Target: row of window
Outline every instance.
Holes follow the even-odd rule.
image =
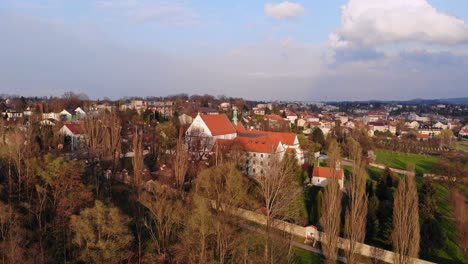
[[[250,156],[257,157],[257,153],[252,153],[252,155]],[[259,155],[262,159],[264,156],[264,154],[259,154]],[[248,153],[247,151],[246,156],[249,157],[250,155],[249,151]],[[269,154],[266,156],[269,158],[272,156]]]

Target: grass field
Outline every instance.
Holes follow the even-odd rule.
[[[442,221],[440,223],[444,231],[446,236],[443,248],[437,250],[435,256],[431,256],[429,260],[439,263],[465,263],[462,250],[459,245],[457,234],[457,229],[453,217],[453,210],[450,199],[450,193],[447,187],[440,183],[436,183],[436,196],[438,207],[443,217]],[[377,158],[376,162],[381,164],[400,169],[406,169],[409,164],[414,164],[417,174],[430,173],[439,160],[440,158],[435,156],[416,154],[409,154],[380,149],[376,151]],[[377,181],[382,173],[382,170],[374,168],[368,168],[368,172],[371,179]],[[422,183],[422,177],[417,177],[418,186]],[[429,256],[423,256],[426,258]]]
[[[436,191],[437,189],[436,196],[438,207],[443,217],[440,223],[444,231],[446,236],[444,244],[445,244],[445,247],[436,251],[437,256],[430,260],[439,263],[466,263],[464,258],[462,249],[459,245],[459,240],[457,237],[457,228],[454,219],[452,204],[450,201],[450,192],[448,188],[444,185],[439,183],[435,183]]]
[[[322,263],[321,256],[312,252],[299,248],[295,248],[295,254],[297,257],[297,262],[301,264],[317,264]]]
[[[458,141],[456,147],[459,150],[461,150],[465,152],[468,152],[468,141]]]
[[[408,165],[411,164],[415,165],[416,173],[419,175],[430,172],[432,171],[434,166],[436,165],[440,158],[436,156],[417,154],[397,152],[392,151],[388,150],[378,149],[376,151],[376,163],[387,165],[387,166],[399,169],[407,169]]]

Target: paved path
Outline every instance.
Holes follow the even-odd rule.
[[[409,172],[408,171],[400,169],[389,167],[390,170],[397,173],[405,175]],[[388,166],[382,164],[372,163],[367,164],[372,167],[378,168],[380,169],[384,169]],[[347,159],[343,159],[342,162],[343,165],[353,166],[353,164],[352,160]]]

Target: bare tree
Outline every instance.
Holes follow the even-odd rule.
[[[133,149],[134,155],[132,160],[133,170],[133,183],[134,199],[135,203],[134,210],[136,210],[135,214],[137,218],[135,222],[136,226],[137,239],[138,243],[138,262],[141,263],[142,255],[142,219],[142,210],[140,204],[137,202],[141,200],[141,191],[142,179],[144,167],[144,160],[142,142],[142,136],[136,126],[133,136]]]
[[[286,154],[281,161],[278,153],[276,154],[272,154],[269,160],[269,166],[264,175],[258,176],[256,178],[265,209],[266,218],[267,222],[266,227],[266,233],[267,237],[265,243],[264,260],[267,264],[273,262],[271,251],[271,230],[275,218],[288,218],[292,212],[290,205],[295,204],[294,202],[301,191],[301,189],[298,183],[295,179],[298,171],[296,159]]]
[[[465,201],[465,197],[458,191],[453,191],[452,194],[452,201],[454,209],[455,221],[456,221],[458,230],[459,230],[458,235],[460,239],[464,252],[467,253],[468,245],[468,222],[467,211]]]
[[[86,140],[88,151],[93,155],[99,157],[103,154],[105,143],[104,145],[105,134],[105,130],[101,120],[99,117],[87,117],[83,122],[83,129],[86,136]]]
[[[248,189],[242,174],[233,163],[225,163],[219,166],[207,169],[201,172],[197,178],[196,191],[200,196],[210,199],[217,210],[214,211],[214,219],[215,243],[216,247],[214,251],[219,263],[225,263],[228,257],[235,249],[235,239],[231,239],[235,234],[235,229],[230,223],[234,220],[230,214],[230,210],[239,207],[245,203]]]
[[[140,202],[148,209],[148,214],[144,223],[147,228],[152,239],[155,243],[157,253],[161,255],[165,258],[169,250],[169,246],[177,240],[177,232],[181,227],[184,222],[185,217],[184,213],[186,212],[179,192],[168,187],[154,183],[151,190],[142,194]]]
[[[174,174],[176,182],[176,186],[181,189],[182,189],[185,182],[185,180],[189,165],[189,158],[188,149],[181,136],[180,136],[177,142],[174,163]]]
[[[420,235],[420,231],[418,201],[418,197],[415,179],[414,168],[407,169],[409,173],[402,178],[395,193],[393,216],[393,225],[392,240],[395,253],[395,263],[400,264],[413,263],[412,258],[417,257],[419,252]]]
[[[346,252],[347,262],[352,264],[357,262],[357,243],[362,243],[365,237],[368,203],[368,199],[366,195],[366,182],[367,176],[365,164],[362,160],[362,150],[358,142],[350,138],[348,142],[350,154],[353,161],[353,169],[350,177],[350,181],[348,190],[348,194],[350,202],[346,212],[345,232],[345,236],[349,241],[349,247]]]
[[[320,223],[323,229],[322,246],[327,263],[336,263],[338,256],[338,248],[340,228],[341,218],[341,199],[342,195],[337,177],[338,170],[337,169],[340,159],[340,150],[336,140],[332,140],[329,145],[328,152],[329,159],[328,161],[331,173],[331,177],[327,186],[326,186],[324,191],[321,209],[321,216]]]
[[[113,166],[113,171],[115,171],[119,161],[121,152],[121,140],[122,142],[121,135],[122,127],[120,118],[118,114],[114,111],[104,116],[106,117],[103,118],[104,126],[106,131],[104,139],[105,143],[105,147],[106,155],[112,156]]]
[[[133,176],[133,184],[135,188],[139,189],[142,182],[142,179],[144,167],[142,141],[142,137],[139,130],[135,126],[135,130],[133,136],[133,151],[134,153],[132,161],[134,178]]]

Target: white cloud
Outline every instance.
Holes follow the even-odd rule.
[[[265,8],[264,9],[266,14],[273,17],[277,19],[290,19],[296,17],[300,15],[304,12],[304,7],[301,5],[297,3],[286,1],[277,4],[273,3],[269,3],[265,4]]]
[[[349,0],[348,4],[342,7],[342,19],[341,27],[336,31],[330,35],[330,44],[335,48],[341,48],[361,46],[372,46],[403,42],[417,42],[429,44],[437,44],[448,45],[466,43],[468,42],[468,25],[463,20],[437,10],[426,0],[381,0],[377,1],[361,0]]]

